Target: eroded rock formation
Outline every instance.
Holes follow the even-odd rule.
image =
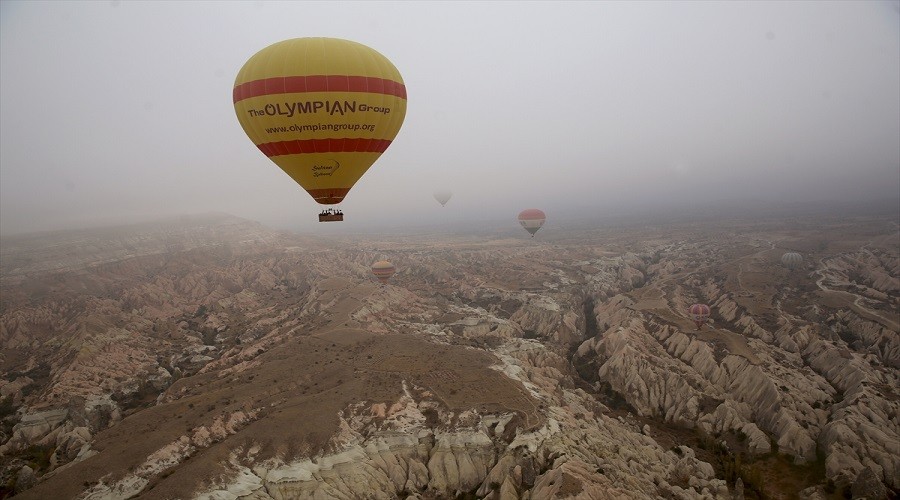
[[[748,230],[678,228],[585,232],[559,243],[457,236],[450,246],[414,236],[392,241],[350,238],[328,242],[273,232],[253,223],[222,217],[201,221],[199,230],[130,228],[123,233],[4,242],[0,317],[3,480],[23,497],[122,498],[143,494],[169,498],[429,498],[471,495],[487,498],[725,498],[789,487],[761,471],[782,460],[799,470],[793,478],[811,498],[831,488],[877,495],[900,489],[897,442],[900,423],[898,305],[896,228],[876,219],[857,234],[840,224],[813,232],[785,232],[775,223],[748,226]],[[387,287],[372,283],[368,266],[389,252],[398,272]],[[712,305],[711,322],[698,330],[683,312],[695,301]],[[804,268],[790,272],[778,263],[783,248],[805,250]],[[842,241],[833,251],[818,243],[822,235]],[[809,484],[813,471],[829,483]]]

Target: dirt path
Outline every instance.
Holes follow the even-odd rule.
[[[900,323],[893,319],[885,317],[880,314],[865,307],[859,302],[866,299],[858,294],[841,290],[833,290],[824,285],[825,275],[821,269],[818,269],[814,272],[820,276],[815,282],[824,298],[836,299],[845,303],[852,310],[861,316],[872,321],[876,322],[889,329],[896,332],[900,329]]]

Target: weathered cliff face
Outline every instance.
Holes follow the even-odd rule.
[[[566,364],[560,358],[547,360],[545,350],[529,342],[511,341],[503,346],[504,364],[497,368],[513,375],[545,372],[523,381],[545,407],[540,425],[515,414],[480,414],[471,410],[460,413],[447,412],[428,390],[404,386],[404,395],[394,403],[357,404],[341,412],[341,432],[333,439],[334,453],[294,461],[274,460],[260,462],[254,459],[258,449],[238,450],[230,456],[230,479],[210,486],[198,498],[358,498],[363,497],[388,498],[418,496],[443,498],[466,494],[504,498],[547,498],[563,495],[639,498],[669,494],[689,498],[711,498],[728,494],[724,481],[716,479],[712,466],[697,459],[689,448],[666,451],[627,420],[608,417],[590,395],[580,390],[560,389],[549,374]]]
[[[657,329],[651,334],[645,324],[636,319],[628,324],[582,344],[578,352],[580,357],[595,356],[599,365],[599,378],[610,383],[639,413],[688,426],[700,425],[708,432],[740,431],[748,436],[750,449],[756,453],[768,453],[772,449],[766,435],[772,435],[781,450],[804,460],[814,460],[816,448],[814,431],[821,427],[821,416],[810,405],[829,398],[827,384],[820,380],[769,373],[763,368],[768,360],[762,355],[758,365],[739,355],[727,354],[718,361],[712,347],[666,325],[648,325]]]
[[[195,373],[239,340],[247,316],[276,303],[272,297],[289,289],[303,289],[309,274],[288,259],[267,257],[268,243],[281,237],[257,224],[233,218],[202,217],[195,221],[179,221],[180,225],[136,227],[119,230],[16,238],[4,241],[0,325],[0,366],[3,370],[0,393],[17,412],[5,415],[0,456],[13,457],[37,448],[50,457],[42,473],[75,459],[94,435],[154,401],[176,378]],[[280,246],[274,255],[286,254]],[[253,260],[242,259],[252,252]]]
[[[704,429],[707,433],[740,433],[750,454],[768,455],[774,447],[800,461],[816,461],[818,452],[825,456],[825,474],[838,485],[849,485],[865,469],[893,488],[897,488],[899,403],[894,391],[898,384],[896,357],[898,331],[887,310],[896,315],[896,264],[897,248],[887,248],[826,258],[806,276],[783,274],[788,286],[777,290],[750,273],[753,265],[764,267],[765,245],[762,250],[741,259],[736,269],[714,259],[707,263],[716,275],[704,281],[690,278],[675,286],[651,280],[641,293],[620,294],[596,306],[593,312],[601,333],[579,345],[575,360],[596,370],[597,380],[607,383],[640,414]],[[698,332],[667,311],[685,310],[688,304],[699,301],[711,303],[715,311],[710,325]],[[869,277],[867,283],[880,292],[857,295],[836,291],[853,274]]]
[[[805,255],[805,268],[791,273],[778,260],[784,248],[808,248],[826,236],[784,231],[762,224],[743,231],[695,227],[587,232],[552,243],[515,238],[490,240],[461,236],[437,242],[411,236],[385,241],[341,237],[328,242],[276,233],[238,220],[222,220],[199,231],[134,232],[104,247],[96,236],[82,237],[63,261],[58,246],[24,256],[25,242],[3,252],[17,264],[3,267],[0,313],[1,478],[23,497],[121,498],[137,495],[164,498],[442,498],[468,494],[486,498],[731,498],[737,480],[748,495],[805,489],[807,498],[824,493],[825,478],[846,491],[898,489],[898,399],[897,249],[871,234],[895,235],[875,221],[859,234],[820,229],[839,245]],[[389,256],[399,270],[387,287],[370,279],[370,262]],[[712,305],[711,322],[698,331],[684,312],[695,301]]]

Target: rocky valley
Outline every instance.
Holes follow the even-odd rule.
[[[518,227],[476,233],[330,236],[290,234],[227,215],[207,215],[126,227],[3,237],[0,247],[0,497],[101,499],[124,498],[281,499],[293,498],[489,498],[493,499],[606,498],[895,498],[900,490],[900,233],[897,216],[828,215],[601,225],[555,229],[550,223],[532,239]],[[373,279],[369,266],[384,258],[398,269],[386,286]],[[710,305],[710,320],[698,329],[686,312],[693,302]],[[779,260],[786,251],[803,254],[802,265],[789,270]]]

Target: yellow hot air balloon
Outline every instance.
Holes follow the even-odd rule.
[[[346,40],[330,38],[298,38],[279,42],[263,49],[251,57],[238,72],[233,91],[233,101],[238,119],[245,132],[259,149],[310,194],[319,204],[330,205],[341,202],[353,186],[389,146],[399,131],[406,113],[406,89],[399,71],[385,56],[364,45]],[[320,215],[320,220],[342,220],[333,211],[331,216]]]

